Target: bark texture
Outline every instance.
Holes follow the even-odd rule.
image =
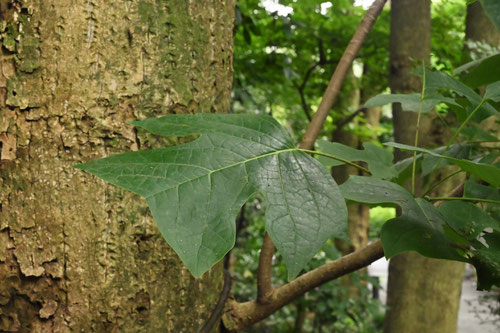
[[[464,264],[448,261],[425,258],[414,252],[398,255],[391,259],[389,267],[388,295],[387,300],[388,309],[384,329],[384,333],[411,333],[430,332],[455,333],[457,328],[457,317]],[[421,60],[428,60],[430,49],[430,0],[394,0],[391,4],[390,71],[390,85],[393,93],[421,92],[421,79],[412,73]],[[413,145],[416,131],[417,112],[402,112],[399,104],[394,104],[393,109],[394,135],[397,142]],[[426,115],[421,121],[419,146],[436,146],[443,145],[447,135],[437,119]],[[416,194],[421,196],[423,187],[422,180],[416,180]],[[401,159],[408,156],[398,150],[396,158]]]
[[[143,200],[73,168],[73,164],[121,152],[177,142],[175,138],[164,140],[136,131],[124,121],[175,113],[228,112],[232,74],[232,28],[234,9],[234,0],[189,1],[179,0],[76,1],[64,0],[0,0],[1,40],[0,69],[0,332],[196,332],[210,315],[222,287],[222,266],[218,266],[198,280],[193,278],[160,235]]]

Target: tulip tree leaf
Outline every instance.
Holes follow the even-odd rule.
[[[353,162],[354,161],[362,161],[367,163],[369,171],[377,178],[387,179],[391,179],[397,176],[397,171],[392,167],[393,154],[387,150],[370,143],[363,143],[364,150],[360,150],[335,142],[331,142],[324,140],[318,140],[319,151]],[[319,156],[318,160],[324,165],[328,167],[341,165],[344,163],[324,156]]]
[[[199,277],[213,266],[235,245],[235,219],[241,207],[254,192],[261,191],[267,199],[266,229],[285,261],[290,278],[294,278],[331,236],[346,238],[347,220],[347,211],[344,200],[336,184],[321,164],[295,146],[286,132],[273,118],[262,115],[230,115],[199,114],[195,115],[174,115],[131,123],[154,134],[165,136],[185,136],[201,134],[199,138],[189,143],[173,147],[126,153],[75,166],[116,185],[139,194],[145,198],[162,235],[179,256],[194,276]]]
[[[439,154],[433,151],[427,149],[391,142],[384,144],[390,146],[404,150],[415,151],[429,154],[438,157],[443,158],[454,164],[458,166],[463,170],[470,173],[479,178],[489,183],[494,186],[500,186],[500,168],[493,165],[482,163],[472,161],[463,159],[458,159],[451,157]]]

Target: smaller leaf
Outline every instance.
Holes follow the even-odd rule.
[[[469,87],[457,80],[457,79],[439,71],[433,72],[426,69],[426,89],[442,89],[444,88],[449,89],[458,94],[465,97],[471,105],[468,108],[465,106],[468,113],[470,114],[474,108],[482,102],[482,97]],[[485,103],[477,112],[473,120],[478,122],[498,113],[489,103]]]
[[[371,143],[363,143],[364,150],[360,150],[335,142],[331,142],[324,140],[318,140],[319,150],[322,152],[339,157],[350,162],[357,161],[367,162],[369,171],[372,173],[374,177],[385,179],[392,179],[398,175],[392,166],[393,154],[388,151]],[[327,167],[341,165],[344,163],[324,156],[319,156],[318,160]]]
[[[500,231],[500,225],[486,213],[476,205],[470,202],[460,201],[444,202],[439,208],[439,211],[446,221],[449,226],[458,234],[469,241],[476,241],[476,238],[487,228],[494,230]]]
[[[342,194],[346,199],[359,202],[373,204],[391,203],[399,205],[404,209],[414,201],[413,195],[401,186],[389,181],[377,179],[373,177],[350,176],[346,182],[339,186]]]
[[[383,94],[377,95],[371,98],[365,103],[364,107],[370,107],[381,106],[392,103],[401,103],[402,111],[411,111],[418,112],[420,107],[420,94],[416,93],[410,94]],[[439,95],[435,95],[431,96],[424,96],[424,100],[422,106],[422,112],[428,112],[435,108],[436,105],[444,102],[455,105],[456,104],[454,100],[450,98]]]
[[[458,166],[463,170],[470,173],[483,180],[495,186],[500,186],[500,168],[496,167],[492,165],[480,163],[463,159],[458,159],[438,154],[430,150],[392,142],[384,144],[390,146],[404,150],[412,151],[416,151],[429,154],[446,159],[452,163]]]
[[[404,210],[401,216],[388,221],[382,228],[381,235],[385,256],[390,258],[397,254],[407,251],[413,250],[427,257],[460,261],[467,262],[468,260],[456,251],[462,244],[453,242],[450,238],[445,235],[445,231],[446,223],[436,207],[424,199],[418,198],[414,201],[416,205],[412,205],[411,209]],[[453,237],[454,241],[458,237]]]

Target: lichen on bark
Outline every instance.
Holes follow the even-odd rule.
[[[109,332],[196,331],[208,317],[222,287],[221,267],[217,266],[198,281],[192,277],[160,235],[142,199],[72,168],[73,164],[128,150],[146,149],[166,142],[134,130],[126,121],[174,113],[228,112],[232,72],[232,25],[235,3],[231,0],[200,2],[179,0],[171,1],[136,0],[120,1],[91,0],[77,2],[66,0],[1,0],[0,5],[0,98],[0,258],[0,331],[22,332],[83,331]]]

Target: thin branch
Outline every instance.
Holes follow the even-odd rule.
[[[315,141],[319,134],[328,114],[340,91],[341,86],[352,65],[353,61],[382,10],[387,0],[375,0],[367,12],[341,58],[320,103],[318,109],[308,127],[305,135],[299,147],[305,149],[312,149]],[[266,233],[259,260],[258,285],[261,292],[272,290],[270,275],[271,275],[272,258],[274,254],[274,245],[268,247],[264,252],[264,246],[268,243],[272,244],[272,241]],[[267,237],[270,240],[266,241]]]
[[[257,301],[261,304],[268,304],[275,290],[272,285],[271,276],[272,278],[272,271],[271,273],[273,256],[275,249],[275,247],[269,235],[266,232],[263,242],[259,259],[258,274],[257,284],[258,292]]]
[[[431,186],[423,195],[424,198],[426,196],[431,192],[437,187],[443,183],[450,178],[462,172],[465,172],[461,169],[459,169],[449,174],[445,177]]]
[[[345,125],[349,124],[358,114],[368,111],[366,110],[368,109],[363,107],[358,109],[343,119],[338,122],[336,127],[332,135],[332,140],[339,135]]]
[[[232,301],[229,302],[230,312],[224,314],[223,318],[225,327],[231,331],[238,331],[269,316],[277,310],[301,296],[306,292],[315,288],[327,282],[360,269],[379,259],[383,256],[382,242],[378,241],[366,247],[313,270],[301,276],[289,283],[275,290],[275,294],[270,303],[264,304],[254,301],[239,303]]]
[[[339,92],[343,82],[352,65],[354,59],[358,53],[368,34],[384,6],[386,0],[376,0],[371,6],[363,19],[341,58],[320,103],[319,107],[307,129],[299,148],[312,149],[315,141],[318,136]]]

